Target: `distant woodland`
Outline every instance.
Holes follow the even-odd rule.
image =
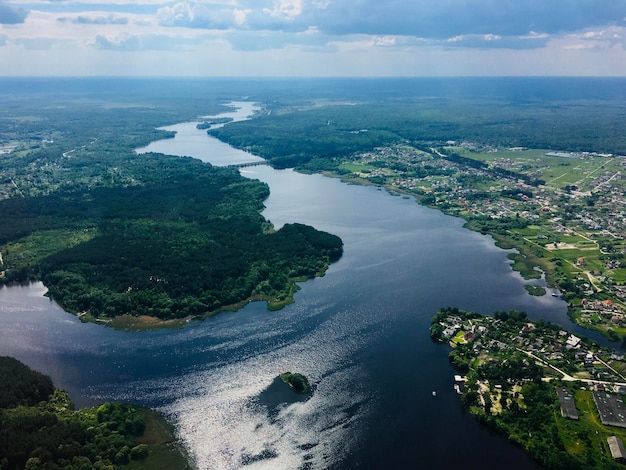
[[[591,151],[621,154],[626,154],[626,138],[622,131],[622,123],[626,116],[626,110],[618,103],[579,100],[562,102],[536,100],[524,102],[465,97],[461,99],[447,98],[416,98],[407,93],[401,100],[376,101],[374,96],[371,100],[339,104],[329,103],[324,106],[290,106],[286,104],[270,113],[250,121],[239,122],[208,132],[236,147],[249,149],[254,153],[270,160],[273,166],[280,168],[294,167],[311,172],[334,168],[337,161],[353,154],[396,143],[407,143],[416,147],[434,142],[459,141],[479,142],[489,145],[509,147],[520,146],[545,149],[567,149],[571,151]]]

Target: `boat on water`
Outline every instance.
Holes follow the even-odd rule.
[[[432,395],[435,396],[437,395],[437,392],[436,391],[432,391]]]

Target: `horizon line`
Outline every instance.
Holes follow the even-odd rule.
[[[293,80],[354,79],[372,80],[383,79],[626,79],[626,75],[426,75],[418,75],[412,76],[400,75],[374,76],[362,75],[296,76],[287,75],[283,76],[250,76],[246,75],[214,76],[190,75],[0,75],[0,79],[177,79],[226,80],[236,79],[243,80]]]

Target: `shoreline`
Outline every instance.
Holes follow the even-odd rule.
[[[236,303],[224,306],[216,310],[205,313],[201,315],[189,316],[181,318],[165,319],[142,314],[133,315],[129,313],[111,318],[94,317],[88,312],[73,312],[66,309],[57,299],[47,296],[47,292],[43,294],[55,301],[66,313],[76,316],[83,323],[93,323],[123,331],[136,332],[164,329],[179,329],[183,328],[193,321],[201,321],[224,312],[236,312],[253,302],[266,302],[268,311],[277,311],[295,302],[294,294],[300,289],[298,283],[324,276],[331,263],[311,278],[302,277],[290,279],[288,290],[272,297],[256,294]],[[29,282],[42,282],[37,279]]]
[[[459,218],[465,221],[463,227],[474,232],[490,236],[494,241],[497,248],[504,250],[516,250],[518,253],[507,256],[511,261],[511,270],[519,273],[525,281],[538,278],[536,269],[529,269],[530,266],[539,268],[545,277],[545,281],[548,288],[558,290],[561,298],[570,294],[575,294],[564,290],[555,282],[555,273],[550,263],[547,262],[547,258],[537,256],[530,247],[525,244],[523,238],[518,244],[513,237],[508,237],[501,234],[489,231],[484,231],[475,226],[472,220],[461,215],[437,206],[421,202],[418,195],[404,189],[396,187],[390,184],[376,184],[353,174],[349,176],[330,170],[323,170],[318,173],[331,178],[337,178],[344,183],[366,186],[375,186],[381,189],[385,189],[390,195],[400,195],[413,198],[416,203],[424,207],[436,210],[446,215]],[[578,321],[581,314],[570,301],[563,299],[567,306],[567,313],[570,320],[575,324],[590,331],[597,331],[610,341],[621,341],[626,340],[626,333],[616,332],[609,326],[597,325],[592,325]],[[539,247],[542,251],[551,252],[547,248]],[[528,295],[532,295],[526,288]],[[542,295],[548,295],[547,289],[546,292]]]

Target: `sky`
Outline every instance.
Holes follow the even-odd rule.
[[[131,3],[123,0],[0,0],[0,76],[194,76],[198,77],[437,76],[626,76],[626,0],[214,0],[186,1],[140,0]]]

